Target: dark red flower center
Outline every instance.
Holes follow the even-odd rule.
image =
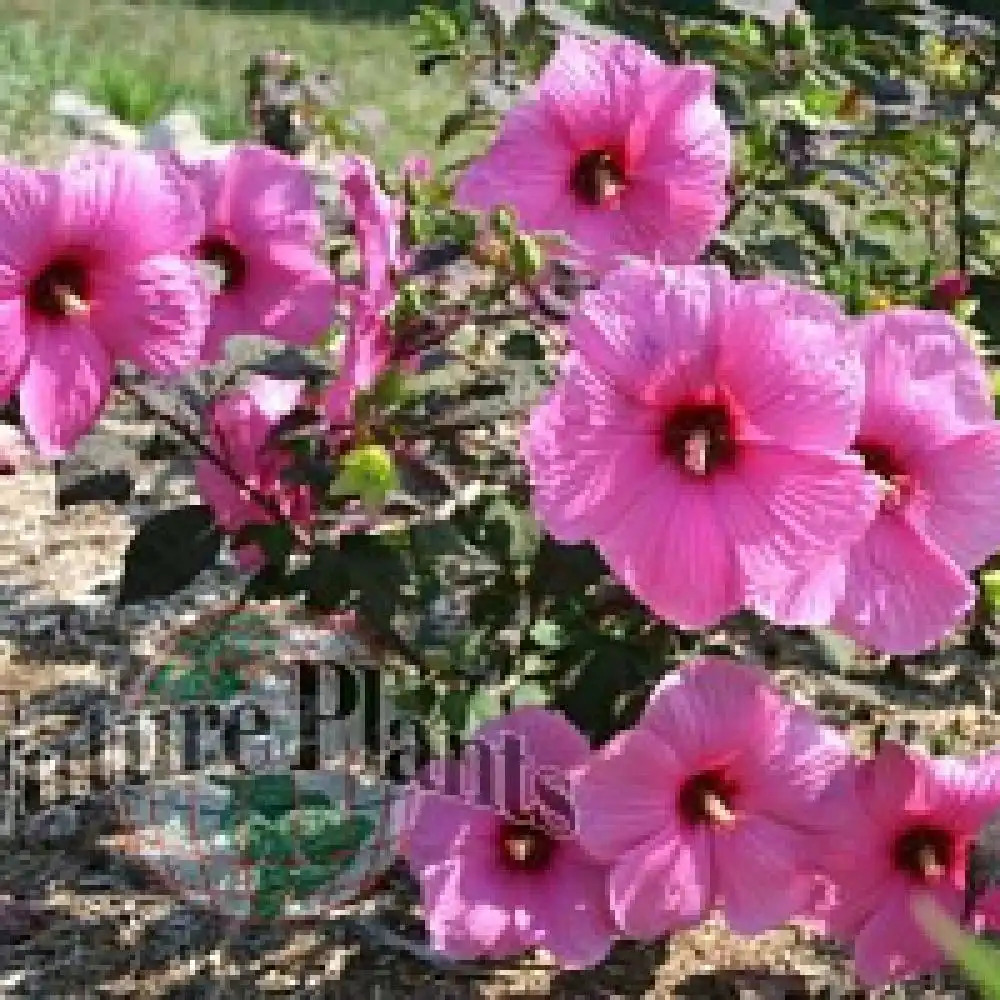
[[[239,287],[246,278],[246,261],[240,250],[222,236],[208,236],[199,242],[195,250],[196,255],[201,259],[217,267],[222,274],[220,290],[229,291]]]
[[[880,478],[883,490],[882,505],[883,510],[894,510],[906,502],[913,493],[913,481],[905,466],[893,449],[877,441],[861,438],[854,442],[853,450],[861,456],[866,470]]]
[[[694,774],[683,783],[678,793],[677,806],[681,818],[691,826],[706,824],[716,826],[729,826],[735,821],[734,806],[739,790],[738,784],[729,776],[724,768],[715,768]]]
[[[556,845],[555,839],[543,826],[528,819],[507,820],[501,824],[498,835],[498,846],[501,863],[507,867],[519,871],[538,871],[545,868],[552,858]]]
[[[50,262],[31,283],[28,289],[27,300],[30,311],[50,319],[62,319],[76,312],[85,311],[89,303],[90,293],[90,282],[88,270],[82,261],[71,255],[61,255]]]
[[[954,836],[943,828],[931,826],[916,826],[900,834],[893,843],[892,852],[893,863],[896,869],[922,885],[934,885],[946,875],[955,862],[956,848]]]
[[[735,464],[737,449],[737,420],[732,405],[720,392],[712,390],[698,399],[682,402],[669,413],[664,426],[663,445],[666,454],[692,475],[707,476],[717,469]]]
[[[627,180],[627,176],[619,158],[609,150],[597,149],[584,153],[576,162],[571,173],[570,184],[574,193],[580,201],[590,206],[597,207],[615,199],[622,192]]]

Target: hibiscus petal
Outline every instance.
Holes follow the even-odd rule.
[[[608,906],[608,870],[586,858],[573,844],[560,845],[550,869],[530,885],[530,902],[525,906],[527,921],[526,939],[551,953],[564,969],[590,968],[598,964],[608,955],[615,930]]]
[[[59,178],[54,172],[24,168],[10,163],[2,163],[0,167],[0,295],[6,298],[20,293],[26,281],[31,280],[47,261],[57,237],[59,220]]]
[[[851,763],[850,747],[842,735],[828,726],[822,725],[811,708],[796,704],[791,706],[787,716],[787,724],[781,727],[774,751],[756,762],[742,783],[741,799],[750,811],[765,812],[770,817],[784,821],[799,828],[824,825],[826,818],[818,808],[832,784]]]
[[[461,210],[488,212],[499,206],[514,207],[519,225],[525,231],[535,232],[547,229],[554,218],[564,219],[572,209],[569,184],[575,156],[572,148],[553,126],[550,114],[542,104],[530,99],[516,107],[505,117],[491,145],[485,154],[472,162],[456,184],[454,205]]]
[[[688,176],[665,173],[658,176],[649,171],[634,179],[622,196],[612,221],[606,217],[599,220],[609,247],[603,256],[639,255],[666,265],[687,265],[697,259],[715,235],[727,209],[723,180],[717,182],[711,173],[699,174],[689,169]],[[584,235],[577,233],[578,242],[584,242]],[[591,243],[601,234],[595,233]]]
[[[96,275],[92,323],[94,330],[114,357],[128,360],[141,369],[158,376],[171,376],[190,370],[200,363],[210,312],[209,294],[195,267],[189,262],[177,256],[159,256]]]
[[[572,542],[599,537],[622,518],[636,500],[662,484],[662,461],[658,453],[659,415],[619,394],[577,354],[572,353],[564,360],[562,381],[534,410],[521,443],[533,490],[533,507],[546,527],[559,541]]]
[[[855,968],[861,981],[870,987],[877,987],[899,979],[905,979],[932,972],[941,966],[945,959],[943,953],[927,936],[917,923],[912,910],[915,894],[901,887],[885,898],[882,904],[861,929],[854,943]],[[961,914],[962,904],[960,893],[940,890],[933,893],[934,902],[956,921]]]
[[[22,375],[28,352],[28,344],[25,323],[26,318],[23,299],[12,298],[0,301],[0,401],[7,399]]]
[[[843,598],[846,586],[848,551],[820,562],[816,567],[803,571],[794,577],[774,604],[774,620],[788,627],[820,627],[828,624],[834,616],[838,605]]]
[[[859,641],[887,653],[912,654],[928,648],[957,626],[975,602],[975,589],[958,566],[919,530],[902,517],[892,514],[879,515],[860,542],[855,544],[850,553],[845,596],[834,620],[834,626]]]
[[[655,688],[641,718],[640,727],[647,727],[690,767],[717,762],[721,759],[751,752],[756,760],[766,760],[778,745],[788,712],[766,673],[758,667],[721,657],[705,656],[685,663],[680,669],[667,674]]]
[[[625,935],[645,940],[655,939],[666,933],[692,926],[703,920],[714,901],[710,837],[704,828],[685,829],[668,826],[654,839],[638,846],[618,859],[611,871],[610,884],[611,907],[618,927]]]
[[[387,194],[381,187],[375,166],[365,157],[350,155],[342,158],[337,169],[342,194],[353,216],[355,238],[360,258],[366,292],[375,297],[384,297],[386,306],[393,297],[393,269],[401,265],[400,224],[405,210],[401,203]]]
[[[659,616],[686,629],[707,628],[740,607],[743,597],[741,578],[721,504],[726,500],[716,492],[714,482],[694,482],[682,472],[664,462],[657,481],[620,514],[618,527],[596,540],[598,546],[616,577]]]
[[[947,820],[952,829],[977,837],[985,825],[1000,817],[1000,760],[981,761],[951,757],[927,757],[926,762],[928,773],[928,798],[932,809]]]
[[[414,872],[450,860],[470,838],[491,839],[498,819],[490,810],[475,805],[475,791],[472,785],[473,776],[458,761],[432,761],[407,790],[401,823],[396,831],[400,852]]]
[[[612,140],[624,141],[633,131],[644,138],[651,131],[658,115],[666,120],[700,96],[711,93],[715,77],[709,66],[669,67],[657,56],[641,45],[626,39],[597,43],[567,35],[560,39],[559,46],[537,82],[537,93],[553,119],[553,126],[560,129],[579,151],[598,148]]]
[[[309,247],[287,243],[273,243],[247,252],[247,274],[244,282],[238,289],[220,294],[238,297],[248,326],[270,337],[297,345],[310,346],[329,330],[334,318],[335,283],[330,270],[319,261]]]
[[[268,147],[241,143],[235,146],[224,164],[224,180],[215,212],[216,219],[230,229],[240,243],[267,239],[291,244],[315,245],[322,238],[323,230],[322,218],[317,205],[313,181],[303,164],[288,155]]]
[[[675,797],[683,774],[680,763],[668,745],[647,728],[639,727],[621,733],[593,755],[575,778],[572,787],[577,838],[584,849],[599,859],[612,860],[652,837],[665,826],[675,812]]]
[[[845,349],[841,332],[842,322],[820,321],[810,317],[782,313],[782,306],[790,302],[779,285],[750,282],[738,286],[724,320],[725,332],[720,339],[718,377],[736,399],[745,419],[758,433],[792,447],[846,450],[855,437],[860,419],[863,379],[860,354]]]
[[[514,923],[515,901],[501,877],[497,877],[478,855],[458,854],[453,860],[423,871],[420,879],[427,927],[432,946],[437,950],[459,959],[470,959],[485,956],[496,958],[509,957],[523,951],[525,946]]]
[[[19,403],[22,420],[40,455],[44,458],[59,458],[65,456],[82,436],[96,423],[107,397],[113,372],[109,354],[82,318],[49,325],[35,325],[31,332],[31,347],[19,394]]]
[[[393,344],[393,333],[384,317],[376,314],[371,314],[359,322],[352,322],[348,332],[342,371],[348,378],[354,389],[363,391],[373,386],[378,379],[388,368],[392,360]]]
[[[714,98],[715,70],[709,65],[690,64],[685,66],[671,66],[668,74],[663,76],[663,88],[669,92],[657,107],[655,122],[644,137],[641,158],[634,168],[636,178],[648,179],[655,174],[683,184],[713,190],[715,199],[725,209],[725,200],[719,197],[731,169],[732,144],[723,113]]]
[[[302,400],[306,384],[302,379],[283,379],[256,373],[246,380],[244,390],[252,400],[255,408],[269,424],[275,425],[292,413]]]
[[[809,840],[806,834],[762,816],[742,816],[732,832],[720,831],[714,834],[713,851],[718,890],[727,922],[735,932],[745,935],[756,935],[785,923],[805,906],[811,894],[813,879],[809,871]]]
[[[1000,425],[993,421],[989,426],[965,433],[943,445],[926,451],[915,459],[912,469],[920,487],[919,516],[928,536],[963,569],[974,569],[1000,549],[1000,520],[997,516],[996,501],[1000,493]]]
[[[508,736],[512,734],[517,736],[525,756],[539,766],[568,770],[581,764],[589,756],[590,748],[588,741],[570,721],[560,712],[533,706],[524,706],[490,720],[480,725],[473,735],[475,741],[501,747]]]
[[[212,462],[206,459],[199,459],[195,465],[195,481],[198,493],[202,500],[211,507],[218,526],[225,531],[235,532],[247,522],[247,501],[242,497],[238,486]]]
[[[61,233],[66,244],[85,246],[107,265],[138,262],[150,256],[187,252],[201,236],[204,218],[197,192],[172,160],[149,153],[106,149],[87,153],[68,161],[59,175]]]
[[[748,603],[765,616],[776,619],[789,589],[794,586],[800,574],[842,551],[863,533],[879,503],[878,488],[854,456],[792,449],[774,442],[741,442],[737,467],[731,473],[717,475],[718,505],[742,569]]]
[[[650,406],[665,406],[703,388],[710,379],[715,358],[714,316],[732,293],[726,270],[716,267],[659,268],[637,261],[628,263],[606,277],[598,289],[584,293],[569,327],[570,342],[595,368],[605,373],[620,392]]]
[[[866,382],[866,409],[905,401],[914,388],[922,386],[926,396],[934,401],[933,410],[940,420],[947,413],[958,422],[981,423],[994,418],[992,397],[983,363],[962,333],[954,317],[945,312],[905,307],[897,307],[859,320],[859,329],[865,348]]]

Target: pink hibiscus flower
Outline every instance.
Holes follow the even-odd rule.
[[[784,701],[761,670],[720,658],[706,658],[688,663],[656,688],[638,724],[596,752],[574,781],[576,828],[583,848],[611,866],[610,898],[617,925],[626,935],[649,939],[701,922],[714,907],[721,907],[729,924],[739,933],[754,934],[781,924],[807,906],[815,890],[811,825],[813,808],[849,755],[839,735],[819,724],[808,709]]]
[[[353,219],[360,266],[358,280],[342,282],[341,299],[347,311],[347,333],[344,343],[338,379],[331,385],[323,407],[331,425],[341,425],[350,411],[357,392],[369,389],[388,368],[392,359],[393,335],[387,318],[396,298],[395,277],[398,270],[406,266],[407,259],[402,249],[400,225],[404,207],[381,188],[374,165],[362,156],[344,156],[337,166],[341,192]]]
[[[858,762],[831,784],[826,802],[816,811],[825,828],[817,837],[816,859],[831,880],[831,903],[823,914],[834,937],[852,943],[856,969],[861,980],[872,986],[933,971],[945,960],[939,949],[923,932],[913,911],[913,902],[924,894],[953,921],[961,920],[965,907],[967,861],[973,841],[1000,806],[1000,768],[978,761],[928,756],[894,743],[884,744],[873,759]]]
[[[224,355],[224,340],[236,334],[261,334],[296,345],[310,346],[328,330],[333,320],[335,285],[330,269],[316,256],[325,233],[309,173],[294,159],[268,147],[237,143],[224,160],[204,160],[189,169],[189,175],[196,181],[205,213],[205,226],[194,242],[194,255],[218,269],[218,289],[212,301],[212,317],[205,348],[205,361],[219,361]]]
[[[566,968],[593,966],[606,956],[614,932],[607,906],[607,869],[584,854],[571,835],[572,819],[567,780],[586,759],[590,749],[584,737],[561,715],[530,706],[482,725],[460,761],[434,761],[409,791],[399,832],[399,849],[419,882],[430,937],[434,948],[456,958],[507,957],[532,948],[545,948]]]
[[[209,459],[199,459],[196,465],[196,481],[201,497],[212,507],[218,526],[233,535],[248,524],[274,524],[277,516],[251,495],[248,488],[270,499],[286,519],[305,528],[310,524],[313,512],[313,498],[309,485],[287,483],[282,475],[294,462],[291,456],[269,442],[270,432],[303,401],[304,387],[301,381],[276,379],[255,374],[244,389],[215,399],[207,417],[208,444],[226,463],[229,470],[243,481],[243,488]],[[253,571],[263,565],[264,555],[256,543],[240,546],[236,554],[241,568]]]
[[[17,388],[22,422],[42,457],[63,457],[96,422],[108,397],[116,360],[127,360],[153,375],[173,375],[197,366],[208,320],[208,300],[203,281],[185,252],[201,226],[200,212],[190,189],[174,171],[148,154],[104,150],[72,159],[59,171],[31,170],[9,164],[0,165],[0,403]]]
[[[843,345],[840,314],[825,296],[795,290],[778,282],[732,282],[723,268],[712,267],[660,268],[636,260],[608,276],[598,290],[584,294],[568,328],[572,349],[564,361],[561,380],[532,415],[523,446],[534,491],[533,504],[542,522],[561,542],[593,541],[619,579],[657,614],[688,628],[705,628],[746,604],[772,618],[797,574],[859,537],[873,514],[879,498],[858,457],[846,454],[856,432],[861,400],[860,360]]]
[[[966,574],[1000,548],[1000,520],[996,516],[996,498],[1000,492],[1000,426],[995,419],[983,365],[961,334],[954,320],[946,313],[900,308],[866,317],[856,328],[865,359],[865,395],[859,430],[853,445],[882,489],[881,511],[861,538],[819,571],[805,574],[782,611],[783,620],[832,618],[833,626],[861,642],[889,653],[912,654],[928,647],[958,625],[975,600],[975,590]]]
[[[705,248],[727,211],[726,183],[730,168],[731,142],[721,110],[714,102],[714,69],[703,65],[668,65],[636,43],[624,39],[597,43],[565,37],[528,97],[507,115],[491,148],[464,173],[456,188],[456,204],[462,209],[489,211],[501,205],[515,210],[521,228],[530,232],[565,232],[572,246],[569,256],[602,270],[623,255],[644,257],[672,264],[692,263]]]

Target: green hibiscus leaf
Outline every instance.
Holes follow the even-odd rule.
[[[291,872],[292,887],[296,898],[303,899],[318,891],[328,884],[335,875],[335,869],[328,864],[302,864],[294,867]]]

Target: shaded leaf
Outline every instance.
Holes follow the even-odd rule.
[[[130,473],[126,471],[109,471],[87,476],[70,483],[60,485],[57,496],[57,504],[60,509],[92,503],[110,502],[117,505],[128,503],[133,498],[134,482]]]
[[[843,250],[845,239],[846,211],[829,192],[814,190],[806,191],[788,192],[785,196],[786,203],[791,211],[807,228],[812,236],[822,245],[838,253]]]
[[[152,598],[168,596],[188,585],[205,569],[214,564],[222,544],[222,535],[215,526],[211,509],[206,505],[194,505],[171,510],[148,519],[133,539],[124,557],[124,567],[119,594],[120,604],[133,604]]]
[[[437,144],[441,148],[463,133],[470,130],[478,130],[491,129],[494,124],[494,116],[479,108],[467,108],[450,113],[446,116],[438,133]]]

